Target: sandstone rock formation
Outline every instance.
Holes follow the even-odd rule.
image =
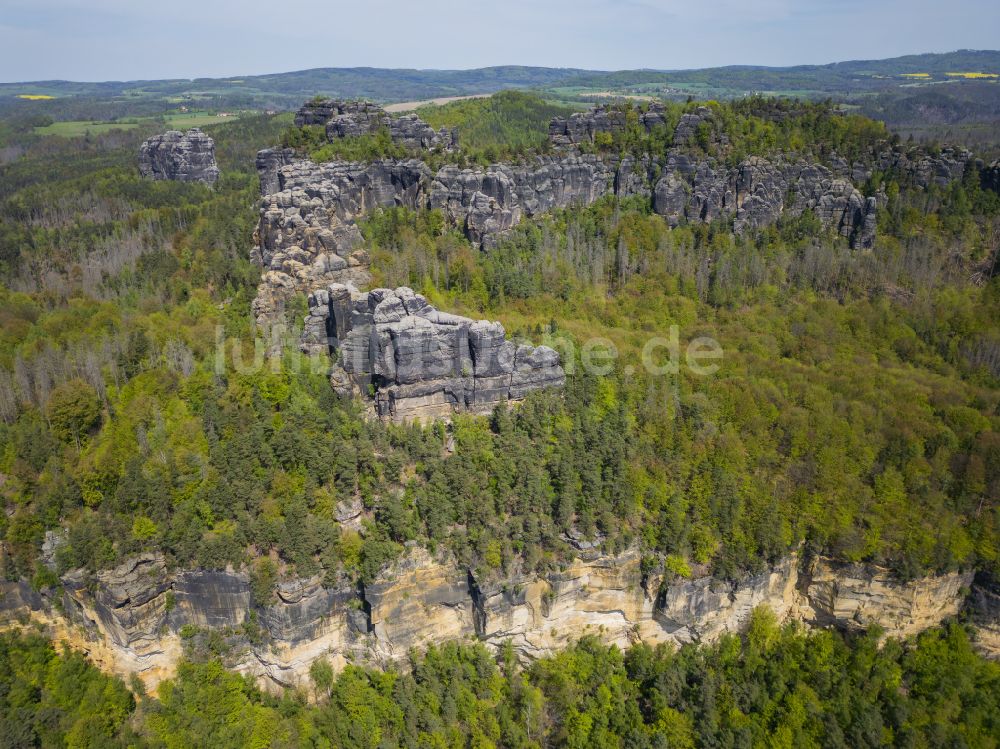
[[[610,105],[552,120],[549,138],[558,151],[556,156],[540,156],[520,164],[499,164],[469,170],[447,165],[434,173],[420,160],[317,164],[296,158],[289,150],[266,150],[257,155],[263,196],[254,258],[268,271],[285,275],[274,280],[278,287],[304,290],[296,275],[282,270],[290,255],[307,266],[320,262],[323,281],[331,270],[315,258],[332,252],[347,261],[361,240],[353,221],[376,207],[401,205],[416,209],[439,208],[476,244],[488,248],[521,219],[574,203],[587,204],[607,194],[650,196],[654,210],[670,222],[726,220],[736,233],[772,224],[781,217],[813,211],[824,227],[845,236],[854,248],[864,249],[873,246],[879,196],[864,196],[858,189],[876,170],[923,187],[962,178],[970,152],[946,147],[935,155],[917,146],[886,145],[850,163],[834,153],[821,162],[807,155],[774,153],[766,158],[754,155],[733,166],[704,151],[698,132],[707,133],[711,153],[725,153],[729,143],[711,108],[704,106],[682,115],[672,134],[673,146],[662,155],[651,154],[642,159],[580,154],[578,146],[592,141],[596,133],[621,131],[627,119],[624,109]],[[402,121],[393,137],[424,149],[430,144],[418,120],[391,117],[369,103],[326,100],[306,104],[295,120],[302,124],[324,124],[330,137],[341,137]],[[666,125],[663,107],[653,104],[635,111],[640,125],[649,131]],[[274,305],[264,302],[260,314]]]
[[[742,630],[755,606],[766,605],[782,619],[855,630],[880,625],[889,636],[906,636],[957,614],[971,585],[970,605],[983,597],[973,621],[984,635],[979,645],[995,658],[998,607],[995,588],[974,583],[972,573],[953,573],[900,583],[884,568],[836,564],[823,558],[804,563],[794,555],[762,572],[732,583],[701,575],[688,580],[644,573],[638,551],[609,556],[592,549],[555,572],[483,577],[443,555],[410,545],[401,559],[361,589],[347,582],[326,588],[317,577],[279,584],[274,602],[263,607],[252,603],[248,576],[240,571],[169,571],[161,557],[146,554],[88,580],[79,572],[63,576],[63,588],[35,593],[27,583],[0,583],[0,617],[29,616],[99,657],[103,665],[120,673],[138,672],[149,687],[172,674],[182,654],[179,632],[185,625],[224,631],[232,648],[229,665],[273,685],[307,686],[309,667],[316,658],[328,658],[338,670],[348,661],[385,665],[404,662],[410,649],[454,639],[477,639],[494,648],[510,640],[521,659],[547,655],[589,632],[625,648],[636,642],[679,644],[715,641],[722,633]],[[250,642],[243,627],[254,620],[260,635]]]
[[[1000,194],[1000,160],[996,160],[984,168],[981,174],[981,181],[983,189],[989,189]]]
[[[307,102],[296,114],[295,122],[297,126],[311,125],[324,127],[328,140],[372,134],[383,128],[388,131],[393,141],[410,150],[429,149],[439,147],[450,150],[458,144],[456,130],[444,128],[437,132],[415,114],[408,114],[392,117],[380,107],[370,102],[326,99]]]
[[[281,188],[278,173],[281,167],[291,164],[296,160],[294,148],[274,148],[259,151],[256,156],[255,166],[259,177],[261,194],[268,195],[279,192]]]
[[[921,578],[902,585],[889,569],[870,565],[848,564],[822,558],[811,561],[799,580],[812,611],[812,621],[821,625],[834,625],[847,630],[865,630],[876,624],[894,636],[908,637],[959,613],[973,579],[973,572],[955,573]]]
[[[307,353],[333,353],[336,363],[333,378],[342,393],[373,394],[378,416],[398,421],[428,420],[449,417],[454,410],[489,413],[495,406],[522,399],[529,390],[563,385],[566,379],[557,354],[551,347],[518,345],[506,340],[503,326],[497,322],[479,321],[438,311],[410,288],[378,289],[363,293],[348,285],[334,284],[315,291],[309,295],[309,313],[303,329],[301,347]]]
[[[576,203],[585,205],[607,194],[652,196],[654,209],[671,222],[729,219],[737,232],[775,222],[782,215],[814,210],[823,224],[849,238],[855,247],[870,247],[874,238],[876,202],[860,193],[850,180],[821,165],[779,154],[770,160],[754,156],[733,168],[682,145],[670,149],[663,160],[608,157],[578,153],[574,146],[593,138],[594,134],[624,127],[625,115],[621,109],[601,106],[590,112],[552,120],[551,137],[555,144],[565,146],[557,156],[540,156],[521,164],[499,164],[470,170],[448,165],[434,173],[419,159],[362,163],[338,162],[321,164],[295,159],[288,150],[266,150],[257,155],[263,196],[254,258],[269,271],[281,272],[284,255],[274,264],[276,254],[306,252],[309,266],[320,254],[333,252],[346,260],[361,239],[353,225],[356,219],[374,208],[397,205],[418,209],[441,209],[475,244],[488,247],[523,218]],[[297,121],[305,124],[325,122],[337,138],[364,129],[383,116],[374,105],[326,101],[312,103],[301,109]],[[711,121],[711,110],[704,107],[683,116],[673,135],[675,143],[687,143],[701,123]],[[638,115],[648,130],[665,124],[661,108],[654,106]],[[277,279],[290,288],[299,286],[291,279]]]
[[[995,660],[1000,660],[1000,581],[988,573],[979,572],[976,576],[966,607],[970,620],[975,627],[976,635],[975,645],[981,653]]]
[[[866,196],[857,188],[877,169],[904,182],[926,186],[962,177],[969,154],[957,148],[932,154],[919,147],[887,144],[850,162],[833,153],[821,160],[809,154],[781,153],[746,158],[734,165],[728,159],[730,143],[711,107],[700,107],[681,116],[672,133],[673,145],[663,153],[639,157],[583,153],[596,134],[620,132],[632,115],[613,105],[551,121],[550,138],[556,150],[518,163],[469,168],[446,165],[434,171],[421,159],[318,163],[298,158],[288,149],[261,150],[256,159],[263,193],[252,259],[264,269],[253,310],[259,325],[265,329],[279,319],[284,305],[293,296],[327,288],[331,283],[365,285],[368,259],[356,221],[365,214],[380,207],[402,206],[416,210],[438,209],[475,244],[488,252],[503,234],[523,220],[557,208],[589,204],[606,195],[648,197],[654,210],[669,223],[725,221],[739,234],[811,211],[825,228],[846,237],[853,249],[870,249],[874,244],[878,206],[884,205],[885,193]],[[439,143],[417,118],[391,118],[380,108],[366,102],[312,101],[299,111],[297,123],[325,126],[328,138],[347,137],[387,126],[399,141],[420,150]],[[664,109],[656,104],[635,111],[635,121],[649,132],[667,125]]]
[[[627,113],[622,107],[613,105],[599,105],[586,112],[573,113],[567,118],[555,117],[549,124],[549,139],[556,147],[570,147],[593,143],[596,133],[615,133],[625,131],[627,124]],[[651,102],[646,109],[636,110],[638,124],[648,132],[657,127],[665,127],[664,106],[657,102]]]
[[[523,218],[575,203],[586,204],[614,190],[615,170],[596,156],[539,157],[525,166],[495,165],[487,168],[463,169],[448,165],[433,173],[422,160],[413,159],[397,161],[315,163],[307,160],[287,161],[289,152],[268,150],[257,155],[262,185],[277,186],[277,191],[264,195],[251,258],[263,268],[263,276],[253,308],[258,323],[264,327],[293,293],[308,293],[333,281],[362,283],[366,255],[357,253],[362,239],[355,220],[376,208],[402,205],[413,209],[440,208],[474,242],[488,246]]]
[[[674,131],[672,143],[676,146],[681,146],[690,145],[697,135],[699,127],[704,123],[710,124],[712,120],[712,111],[707,107],[702,106],[697,108],[694,112],[685,113],[681,117]]]
[[[870,247],[874,239],[876,206],[874,198],[866,198],[846,179],[835,177],[827,167],[801,162],[782,162],[753,157],[730,169],[709,158],[698,160],[684,153],[671,153],[664,164],[569,153],[557,156],[539,156],[524,164],[461,169],[450,164],[433,173],[421,160],[316,163],[306,160],[289,160],[288,152],[269,150],[257,155],[263,188],[275,190],[264,195],[252,258],[264,268],[264,280],[254,312],[262,324],[272,314],[282,293],[305,293],[328,282],[356,280],[329,275],[352,264],[351,258],[362,242],[355,220],[378,207],[405,206],[414,209],[440,209],[473,243],[488,248],[522,219],[574,204],[588,204],[605,195],[652,195],[654,210],[674,225],[680,221],[732,220],[735,232],[767,225],[785,214],[796,215],[812,209],[824,225],[850,239],[853,247]],[[656,170],[663,174],[652,187],[651,176]]]
[[[736,233],[772,225],[783,215],[797,216],[810,209],[824,226],[848,238],[853,248],[871,248],[875,236],[877,205],[874,197],[865,198],[849,180],[835,176],[825,166],[800,162],[775,162],[759,157],[749,157],[734,169],[725,169],[713,159],[695,160],[685,153],[676,153],[669,156],[653,192],[654,210],[674,226],[682,219],[693,221],[712,221],[720,218],[731,219]]]
[[[139,170],[143,177],[159,180],[172,180],[213,184],[218,180],[219,171],[215,158],[214,140],[198,128],[193,128],[185,133],[178,131],[170,131],[150,138],[141,145],[139,153]]]

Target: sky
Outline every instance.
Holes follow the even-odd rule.
[[[608,70],[640,68],[677,69],[736,64],[778,65],[815,64],[854,59],[877,59],[905,54],[1000,47],[1000,2],[989,0],[623,0],[327,0],[0,0],[0,81],[60,79],[88,81],[239,76],[325,67],[356,66],[455,69],[511,64]]]

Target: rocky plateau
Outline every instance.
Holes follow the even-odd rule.
[[[847,238],[853,248],[864,250],[874,245],[877,208],[884,195],[864,195],[859,189],[877,169],[924,186],[960,179],[971,154],[961,149],[945,149],[933,155],[920,148],[889,145],[851,163],[834,153],[821,160],[807,154],[781,153],[749,157],[734,165],[698,146],[701,132],[715,154],[726,153],[728,138],[708,106],[684,114],[675,126],[665,153],[643,156],[596,154],[589,147],[597,133],[616,133],[627,126],[624,111],[606,106],[552,121],[549,131],[553,152],[516,163],[464,168],[451,164],[433,170],[420,158],[366,162],[312,162],[287,149],[266,149],[257,155],[262,197],[252,258],[264,271],[253,309],[262,327],[276,320],[288,299],[334,282],[363,282],[367,258],[356,220],[375,209],[394,206],[439,210],[474,243],[487,251],[520,220],[572,205],[585,205],[607,195],[647,197],[654,211],[671,223],[725,221],[736,233],[772,224],[781,218],[813,210],[823,226]],[[371,103],[327,100],[306,104],[296,117],[299,124],[323,126],[330,140],[384,127],[416,155],[430,147],[456,148],[455,133],[435,132],[415,116],[393,117]],[[639,124],[649,132],[667,126],[662,108],[654,105],[637,113]]]

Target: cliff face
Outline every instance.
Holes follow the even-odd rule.
[[[397,421],[428,421],[449,416],[455,410],[490,413],[497,405],[521,399],[531,389],[563,385],[566,379],[555,350],[544,346],[517,345],[507,340],[501,323],[471,319],[438,311],[422,296],[408,288],[376,289],[364,294],[349,286],[333,284],[309,294],[309,311],[302,333],[301,346],[304,352],[334,354],[332,381],[341,394],[374,392],[376,414]]]
[[[365,284],[368,260],[355,220],[377,208],[403,206],[413,209],[439,209],[473,241],[487,246],[524,218],[576,203],[587,204],[614,190],[616,170],[595,156],[540,157],[530,165],[497,165],[484,169],[461,169],[449,165],[434,173],[420,160],[314,163],[310,161],[290,161],[288,151],[263,151],[256,158],[263,186],[277,184],[278,191],[264,196],[251,259],[264,269],[252,310],[259,325],[264,328],[275,321],[284,305],[294,294],[308,294],[331,283]]]
[[[146,140],[140,147],[139,156],[139,169],[142,176],[156,180],[172,180],[213,184],[218,180],[219,171],[215,158],[214,140],[196,127],[184,133],[177,131],[169,131]]]
[[[279,188],[263,197],[252,259],[264,269],[254,309],[258,324],[265,325],[293,293],[307,293],[330,282],[345,283],[356,279],[340,272],[367,266],[355,220],[378,207],[402,206],[414,209],[439,209],[473,242],[486,248],[523,219],[575,204],[588,204],[608,194],[652,196],[654,209],[674,225],[682,218],[695,221],[730,220],[738,231],[773,223],[786,212],[796,216],[811,208],[825,225],[850,238],[857,247],[870,246],[875,231],[875,198],[866,199],[848,182],[819,165],[777,164],[758,158],[751,158],[733,170],[709,160],[699,161],[680,153],[670,156],[665,165],[575,153],[538,157],[526,164],[467,169],[447,165],[434,173],[419,159],[365,163],[292,161],[287,151],[263,151],[257,158],[264,189]],[[652,175],[659,170],[666,175],[654,181]]]
[[[848,238],[853,248],[870,248],[875,240],[876,197],[865,198],[849,180],[835,176],[824,166],[802,162],[775,163],[759,157],[750,157],[733,170],[722,169],[713,159],[693,160],[688,154],[678,153],[668,157],[664,170],[666,175],[657,182],[654,191],[654,210],[675,226],[681,219],[707,222],[721,218],[732,220],[735,232],[772,225],[784,214],[797,216],[808,210],[813,211],[824,227],[835,231]]]
[[[985,573],[978,573],[975,579],[967,603],[966,609],[977,632],[977,648],[983,653],[996,660],[1000,660],[1000,581]]]
[[[981,183],[983,188],[992,190],[996,192],[1000,193],[1000,160],[996,160],[983,169],[981,176]]]
[[[252,257],[265,271],[254,308],[259,324],[269,323],[287,298],[333,282],[348,283],[362,277],[367,261],[355,223],[358,218],[378,207],[403,206],[413,209],[439,209],[475,244],[489,250],[502,234],[527,217],[575,204],[588,204],[606,195],[649,197],[654,210],[670,223],[724,221],[737,233],[774,224],[783,216],[795,217],[812,210],[823,226],[847,238],[854,249],[873,247],[878,205],[885,195],[864,195],[858,188],[876,171],[918,186],[944,185],[963,176],[971,154],[964,149],[946,148],[933,154],[920,147],[883,144],[849,162],[834,152],[819,160],[806,153],[777,153],[746,158],[734,166],[723,159],[731,150],[729,139],[713,110],[705,106],[682,115],[669,139],[672,145],[663,152],[642,157],[585,154],[598,134],[623,132],[631,115],[613,106],[552,120],[549,138],[555,153],[519,163],[463,169],[447,165],[433,172],[421,159],[316,164],[281,148],[261,151],[257,159],[263,195]],[[455,147],[454,133],[436,132],[416,117],[392,117],[371,103],[327,100],[307,103],[299,112],[296,123],[324,126],[329,140],[387,128],[394,140],[414,151]],[[663,108],[655,103],[633,114],[639,129],[667,132]],[[992,183],[994,173],[986,169],[983,180]]]
[[[649,197],[655,210],[673,224],[686,221],[728,220],[736,232],[772,224],[782,216],[813,210],[823,225],[848,237],[853,247],[870,247],[874,239],[876,198],[864,198],[847,175],[793,155],[775,154],[771,158],[751,157],[732,168],[694,147],[699,133],[706,129],[714,146],[725,147],[727,140],[706,107],[683,116],[673,132],[673,145],[665,154],[636,158],[580,153],[580,145],[591,142],[597,133],[612,133],[625,129],[625,112],[603,107],[552,121],[549,134],[556,154],[535,157],[524,163],[462,169],[450,164],[433,172],[421,159],[318,163],[297,158],[287,149],[262,150],[256,159],[263,195],[252,257],[265,271],[254,308],[259,324],[266,325],[292,294],[309,292],[333,282],[356,282],[367,263],[356,219],[379,207],[402,206],[413,209],[439,209],[476,245],[487,249],[522,219],[575,204],[584,206],[606,195]],[[330,140],[387,128],[394,139],[412,150],[454,146],[454,137],[435,132],[416,118],[393,118],[371,103],[326,101],[308,103],[297,115],[298,124],[323,125]],[[661,107],[638,113],[639,124],[648,131],[666,126]]]
[[[274,602],[263,607],[252,604],[248,578],[240,572],[195,571],[169,572],[160,558],[146,555],[86,582],[80,574],[64,576],[60,604],[65,614],[55,614],[55,592],[33,593],[25,583],[3,583],[0,592],[0,616],[30,616],[47,625],[54,634],[92,652],[104,666],[121,673],[137,672],[150,687],[171,673],[182,654],[181,630],[187,626],[220,630],[232,647],[228,664],[269,684],[307,686],[309,665],[322,656],[339,668],[349,661],[383,665],[404,660],[409,649],[454,639],[476,638],[493,648],[510,639],[520,657],[528,659],[551,653],[588,632],[625,647],[636,642],[661,643],[711,642],[726,632],[740,631],[757,605],[768,605],[781,619],[853,629],[878,625],[893,637],[912,634],[957,614],[971,585],[973,602],[986,595],[992,603],[976,608],[982,648],[996,656],[997,608],[994,590],[973,585],[972,573],[955,573],[900,583],[882,568],[839,565],[821,558],[803,569],[795,555],[759,575],[728,583],[704,576],[686,580],[643,575],[638,552],[607,556],[588,551],[558,572],[483,578],[449,560],[412,546],[403,558],[368,586],[324,587],[318,579],[290,581],[278,587]]]
[[[558,147],[577,146],[594,143],[597,133],[612,134],[625,131],[627,124],[627,112],[619,107],[607,105],[599,105],[586,112],[573,113],[567,118],[555,117],[549,124],[549,139],[552,144]],[[657,102],[652,102],[645,111],[637,111],[637,122],[647,133],[666,124],[663,105]]]

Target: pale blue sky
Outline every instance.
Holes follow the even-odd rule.
[[[670,69],[736,64],[787,65],[890,57],[902,54],[1000,48],[1000,4],[994,0],[629,0],[489,0],[360,0],[356,2],[291,0],[0,0],[0,81],[53,79],[86,80],[209,77],[278,72],[318,67],[372,66],[376,67],[461,68],[514,64],[601,69],[649,68]]]

